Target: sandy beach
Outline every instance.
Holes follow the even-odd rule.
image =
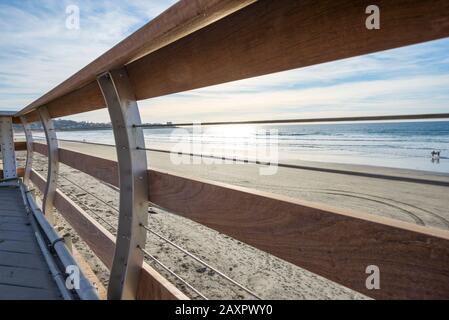
[[[367,172],[373,175],[394,176],[394,180],[336,173],[280,167],[274,176],[259,176],[259,165],[247,164],[199,165],[172,165],[168,154],[150,152],[148,156],[150,167],[187,175],[289,196],[295,198],[345,209],[389,217],[434,228],[449,229],[449,201],[445,184],[449,184],[449,175],[418,171],[361,166],[329,164],[298,161],[296,165],[316,167],[325,169]],[[156,214],[149,214],[149,227],[203,259],[265,299],[365,299],[366,297],[314,274],[189,220],[155,208]],[[153,235],[149,234],[146,249],[210,299],[243,299],[251,296]],[[61,164],[61,176],[58,181],[60,189],[64,192],[111,232],[115,233],[118,203],[118,192],[93,178]],[[71,232],[76,247],[88,262],[103,284],[107,285],[108,271],[59,215],[58,224],[62,232]],[[109,159],[117,159],[113,147],[76,143],[60,142],[60,147]],[[185,287],[152,262],[148,262],[180,287],[189,297],[198,298],[196,294]],[[47,159],[35,153],[33,167],[45,174]],[[425,180],[425,184],[407,181],[401,181],[401,177]],[[72,183],[74,182],[108,204],[104,204]]]

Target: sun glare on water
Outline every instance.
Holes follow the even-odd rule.
[[[243,125],[224,125],[220,126],[210,127],[206,129],[207,134],[221,136],[230,139],[236,139],[240,140],[241,139],[248,138],[255,134],[256,130],[255,126]]]

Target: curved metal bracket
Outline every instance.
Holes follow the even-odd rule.
[[[48,159],[48,163],[47,182],[43,200],[42,210],[48,221],[53,225],[55,224],[55,221],[53,213],[53,204],[57,186],[57,180],[59,172],[59,167],[58,144],[56,133],[53,122],[49,114],[47,107],[40,107],[39,110],[39,116],[42,123],[46,138],[47,143]]]
[[[146,230],[141,225],[147,226],[148,194],[147,171],[147,160],[146,153],[138,150],[138,147],[144,145],[143,129],[132,126],[141,123],[140,115],[135,97],[130,84],[126,70],[123,68],[118,70],[106,73],[98,77],[98,83],[102,91],[111,119],[116,145],[119,169],[120,191],[120,211],[115,253],[109,281],[108,294],[108,299],[135,299],[137,291],[143,260],[143,255],[139,247],[145,248]]]
[[[24,130],[26,141],[27,150],[26,163],[24,176],[23,181],[24,185],[28,185],[30,181],[30,177],[32,168],[33,158],[33,137],[31,129],[31,125],[28,122],[25,116],[21,116],[23,117],[20,117]]]

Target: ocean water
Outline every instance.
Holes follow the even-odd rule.
[[[294,163],[299,160],[366,165],[431,171],[449,173],[449,121],[423,122],[348,123],[332,124],[268,125],[240,125],[208,127],[148,129],[144,130],[145,140],[147,148],[202,154],[276,161],[287,163]],[[58,132],[58,138],[63,139],[113,144],[114,140],[111,130],[99,130],[97,131]],[[433,150],[442,152],[439,160],[432,159],[431,154]]]

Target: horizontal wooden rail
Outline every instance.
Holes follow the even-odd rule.
[[[379,0],[375,2],[381,12],[381,30],[368,30],[365,25],[367,6],[373,3],[366,1],[340,0],[305,1],[289,0],[260,0],[254,3],[250,1],[211,1],[209,6],[207,1],[192,1],[193,5],[189,5],[190,1],[182,1],[136,33],[51,92],[17,114],[30,113],[43,104],[47,105],[52,118],[105,108],[100,89],[94,80],[95,75],[114,67],[125,64],[136,98],[140,100],[267,74],[351,57],[441,38],[449,36],[449,2],[445,0]],[[198,8],[203,8],[214,17],[201,19]],[[131,57],[140,57],[142,53],[152,52],[126,64]],[[156,43],[152,50],[140,49],[152,45],[153,39]],[[31,121],[34,116],[29,114]]]
[[[18,151],[26,151],[27,149],[26,142],[24,141],[17,141],[13,144],[15,144],[15,150]]]
[[[112,264],[112,259],[114,254],[115,244],[114,236],[110,233],[76,204],[72,200],[59,190],[57,190],[54,203],[55,207],[86,243],[89,247],[106,266],[110,269]],[[165,279],[155,270],[145,263],[142,268],[140,286],[138,292],[138,299],[147,300],[187,300],[188,298],[173,285]],[[33,170],[30,177],[34,185],[41,191],[45,190],[46,181],[40,174]]]
[[[449,299],[449,232],[419,226],[378,216],[348,212],[280,196],[229,185],[185,177],[161,171],[149,170],[150,201],[176,214],[183,216],[247,243],[306,269],[372,297],[382,299]],[[117,185],[117,162],[67,150],[61,148],[59,152],[61,161],[98,179]],[[381,277],[381,290],[368,290],[365,285],[366,275],[365,270],[370,264],[380,267]],[[39,145],[35,144],[35,151],[45,154]]]
[[[116,161],[101,158],[87,155],[65,149],[59,148],[59,161],[64,164],[90,175],[100,180],[117,187],[119,186],[118,179],[118,165]],[[39,143],[33,143],[33,147],[34,151],[47,157],[47,150],[46,145]]]
[[[18,178],[19,177],[24,177],[25,169],[26,168],[20,167],[19,166],[16,170]],[[3,171],[4,170],[0,169],[0,178],[3,179]]]

